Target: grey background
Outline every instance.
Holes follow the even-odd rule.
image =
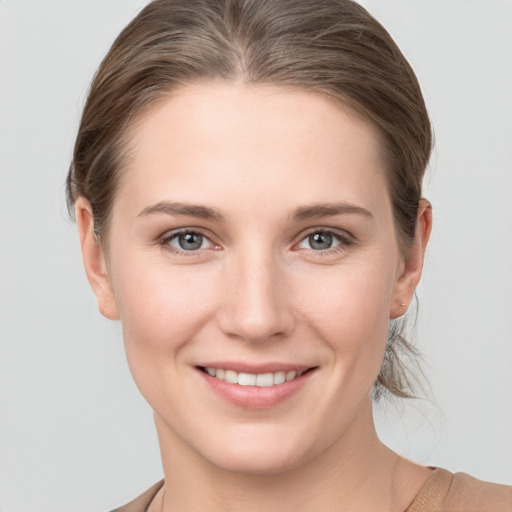
[[[0,0],[0,512],[105,511],[133,497],[162,476],[151,412],[139,395],[127,370],[119,326],[100,317],[83,272],[75,226],[66,220],[63,184],[88,83],[112,40],[145,2],[141,0]],[[437,142],[424,193],[434,203],[434,231],[419,292],[420,307],[416,342],[425,355],[425,372],[429,381],[431,399],[376,409],[379,431],[392,448],[424,464],[443,466],[453,471],[465,471],[483,479],[512,483],[512,206],[512,2],[505,0],[368,0],[362,3],[388,28],[418,73],[435,127]]]

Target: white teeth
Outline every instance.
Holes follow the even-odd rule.
[[[243,373],[242,372],[238,374],[238,384],[244,386],[255,386],[256,384],[257,376],[253,374]]]
[[[238,376],[237,372],[230,370],[226,370],[224,379],[225,381],[230,383],[237,384],[238,382]]]
[[[290,381],[301,376],[304,372],[290,371],[286,372],[282,371],[271,373],[257,374],[253,374],[241,372],[239,373],[235,371],[231,370],[217,369],[212,367],[208,367],[204,370],[211,376],[223,380],[227,382],[244,386],[249,386],[268,387]]]
[[[281,371],[274,373],[273,379],[275,384],[281,384],[285,382],[286,380],[286,372],[282,371]]]
[[[273,373],[267,373],[265,374],[258,374],[256,377],[256,385],[260,387],[266,387],[274,385]]]
[[[285,376],[286,381],[290,381],[294,379],[296,376],[296,372],[294,371],[290,371],[286,373],[286,378]]]

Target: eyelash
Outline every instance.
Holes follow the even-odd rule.
[[[192,234],[201,236],[211,244],[214,249],[216,249],[219,247],[211,241],[209,237],[200,230],[196,229],[186,228],[187,229],[176,230],[171,232],[166,233],[159,241],[159,245],[165,249],[173,254],[180,256],[190,257],[197,256],[200,250],[183,250],[176,247],[172,246],[170,242],[175,239],[182,235]]]
[[[330,235],[339,242],[337,246],[323,250],[305,249],[316,256],[323,257],[339,253],[345,251],[349,247],[355,244],[356,240],[350,235],[345,232],[340,231],[330,228],[312,228],[302,236],[298,243],[294,244],[294,248],[304,241],[313,234],[317,234]],[[212,242],[208,236],[198,229],[185,228],[187,229],[176,230],[166,234],[160,238],[159,243],[164,249],[176,255],[181,256],[190,257],[197,256],[201,249],[193,250],[185,250],[179,249],[171,245],[171,241],[182,235],[192,234],[201,236],[211,244],[214,250],[218,250],[219,246]]]
[[[312,254],[318,257],[324,257],[333,255],[347,250],[351,246],[355,245],[356,241],[352,236],[345,232],[336,230],[331,228],[318,228],[318,227],[310,230],[303,235],[301,239],[294,247],[298,246],[302,242],[312,235],[317,234],[330,235],[340,243],[334,247],[323,250],[307,249],[311,255]]]

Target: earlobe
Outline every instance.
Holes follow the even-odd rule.
[[[84,197],[79,197],[76,202],[75,207],[75,213],[79,234],[84,266],[88,280],[96,297],[99,309],[103,316],[112,320],[119,320],[119,313],[107,269],[104,252],[100,244],[94,231],[94,222],[92,210],[90,203]]]
[[[421,277],[427,244],[430,236],[432,225],[432,208],[430,202],[422,198],[419,203],[416,224],[416,228],[415,239],[407,254],[401,274],[397,279],[390,311],[390,318],[396,318],[404,314],[407,310]]]

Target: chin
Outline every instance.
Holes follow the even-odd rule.
[[[266,476],[281,474],[296,468],[308,457],[311,447],[304,454],[309,443],[304,441],[304,436],[294,435],[283,433],[281,429],[275,429],[272,433],[267,430],[263,432],[259,429],[244,429],[235,435],[217,442],[212,442],[211,446],[219,447],[213,452],[203,453],[204,457],[212,464],[219,468],[229,472],[240,474]]]
[[[245,450],[241,453],[237,453],[230,450],[229,453],[225,453],[208,462],[223,470],[232,473],[245,475],[264,476],[269,476],[282,474],[292,470],[300,465],[300,458],[296,454],[282,453],[264,453],[260,448],[259,453],[247,454]]]

